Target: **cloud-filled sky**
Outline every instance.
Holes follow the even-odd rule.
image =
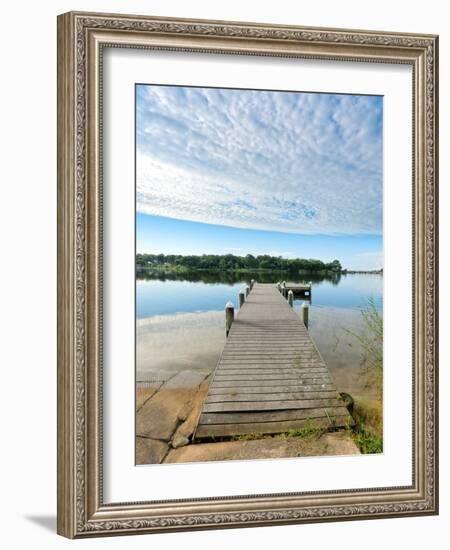
[[[351,236],[382,236],[382,98],[378,96],[365,96],[141,85],[136,87],[137,191],[137,211],[141,214],[236,228],[304,235]]]

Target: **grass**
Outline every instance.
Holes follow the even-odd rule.
[[[383,450],[383,437],[382,414],[382,404],[381,400],[372,400],[356,399],[354,404],[353,415],[355,422],[355,426],[348,429],[351,436],[360,450],[361,454],[368,454],[381,453]]]
[[[323,428],[309,421],[303,427],[299,428],[291,429],[284,433],[278,435],[278,437],[285,438],[318,438],[327,431]]]
[[[374,300],[371,296],[367,301],[367,303],[361,310],[364,327],[363,331],[357,332],[346,329],[346,332],[358,340],[361,346],[363,354],[362,362],[365,378],[365,385],[375,389],[380,399],[382,398],[383,388],[383,318],[376,306]]]
[[[353,414],[355,426],[347,429],[363,455],[383,452],[383,433],[382,410],[383,384],[383,319],[375,304],[373,297],[367,299],[366,305],[361,309],[361,313],[364,327],[359,333],[346,329],[347,333],[354,337],[360,344],[362,351],[362,359],[364,386],[371,389],[376,397],[372,399],[354,397]]]
[[[382,437],[370,435],[363,429],[353,433],[352,437],[362,454],[371,454],[382,453],[383,449],[383,442]]]
[[[251,441],[255,440],[279,438],[283,439],[292,438],[318,438],[327,431],[327,430],[314,423],[311,419],[307,419],[304,426],[300,428],[291,429],[285,432],[274,434],[253,433],[236,435],[231,437],[229,440],[234,441]]]
[[[299,428],[294,428],[282,433],[276,435],[277,438],[303,438],[301,439],[310,438],[318,438],[322,435],[328,430],[319,425],[309,418],[308,418],[303,426]]]

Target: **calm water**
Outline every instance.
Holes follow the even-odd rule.
[[[196,273],[189,275],[169,275],[138,278],[136,286],[137,344],[137,380],[166,379],[175,371],[187,368],[213,370],[225,342],[224,321],[224,306],[230,300],[237,308],[239,291],[253,278],[261,282],[276,282],[287,277],[280,274],[247,274],[243,275],[233,274]],[[310,276],[285,279],[291,282],[303,283],[312,281],[312,298],[310,306],[310,333],[328,364],[340,391],[347,391],[354,394],[370,394],[370,388],[363,388],[361,378],[362,351],[356,339],[348,334],[348,330],[359,332],[364,330],[361,313],[369,298],[373,298],[378,308],[382,309],[383,276],[371,274],[350,274],[330,277]],[[303,300],[295,302],[294,306],[297,312]]]
[[[164,315],[189,312],[200,312],[223,309],[228,301],[233,302],[236,308],[239,302],[238,297],[239,292],[250,281],[244,276],[236,276],[237,280],[227,282],[202,280],[204,281],[181,280],[138,279],[136,286],[136,313],[138,320],[156,315]],[[310,281],[313,283],[312,300],[311,306],[318,307],[328,306],[343,308],[358,308],[364,306],[368,297],[373,297],[378,307],[382,305],[382,285],[383,279],[381,275],[367,274],[350,274],[327,279],[309,276],[305,278],[289,278],[289,282],[306,283]],[[282,278],[265,277],[266,281],[263,281],[260,274],[255,279],[261,282],[276,282]]]

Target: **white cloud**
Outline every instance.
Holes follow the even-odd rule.
[[[382,217],[382,184],[381,99],[375,98],[318,94],[304,94],[146,86],[138,89],[137,120],[138,151],[137,158],[137,206],[139,211],[150,214],[236,227],[283,231],[296,233],[363,234],[381,233]]]

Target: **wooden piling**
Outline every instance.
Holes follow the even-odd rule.
[[[254,279],[251,279],[250,284],[250,290],[252,290],[254,285],[255,281]]]
[[[294,294],[292,290],[289,290],[288,293],[288,302],[291,307],[293,307],[294,298]]]
[[[247,298],[250,292],[250,287],[247,285],[245,288],[245,297]]]
[[[241,309],[245,301],[245,291],[244,289],[239,292],[239,306]]]
[[[227,302],[226,306],[225,307],[226,327],[226,336],[228,337],[229,332],[231,328],[231,326],[234,320],[234,304],[231,302]]]
[[[301,318],[306,328],[308,328],[309,316],[309,305],[305,302],[303,302],[301,308]]]

